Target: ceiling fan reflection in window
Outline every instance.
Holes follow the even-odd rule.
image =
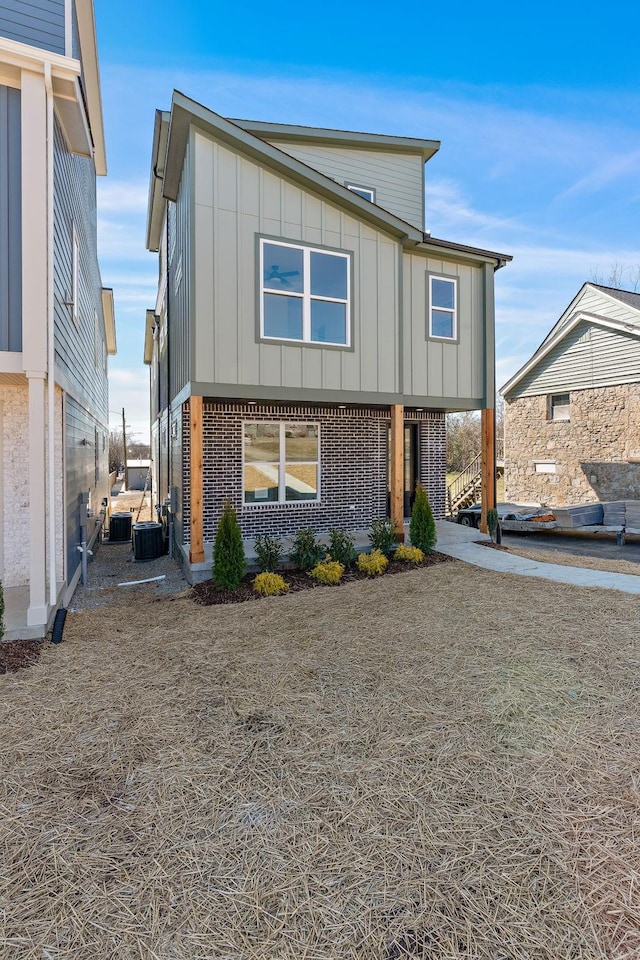
[[[278,263],[271,265],[269,274],[265,277],[265,282],[270,283],[277,280],[282,286],[290,286],[292,285],[287,278],[293,276],[299,276],[300,271],[296,270],[284,271],[280,272]]]

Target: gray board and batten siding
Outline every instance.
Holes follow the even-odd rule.
[[[197,253],[197,265],[193,264],[193,293],[192,380],[213,384],[371,393],[399,393],[400,385],[398,354],[400,282],[399,247],[398,241],[312,193],[195,130],[191,133],[194,230],[191,240]],[[262,342],[256,336],[258,310],[257,235],[345,250],[353,255],[354,273],[352,280],[354,349]]]
[[[584,320],[579,323],[537,364],[505,395],[508,402],[519,397],[568,392],[572,390],[586,389],[624,383],[640,382],[640,337],[597,325]]]
[[[0,351],[20,352],[22,348],[22,242],[21,219],[21,98],[19,90],[0,85]]]
[[[0,35],[12,40],[50,51],[61,55],[65,55],[65,0],[4,0],[0,5]]]
[[[108,396],[103,344],[105,335],[101,291],[102,287],[96,247],[96,200],[94,161],[69,153],[56,118],[54,148],[54,290],[56,378],[67,392],[71,393],[104,424],[108,424]],[[78,305],[78,324],[73,319],[72,294],[73,229],[77,235],[79,260]],[[95,316],[98,322],[98,348],[96,352]]]
[[[424,161],[422,156],[408,153],[404,154],[372,148],[339,147],[311,144],[300,144],[269,139],[270,143],[309,166],[323,173],[342,185],[353,183],[375,189],[376,204],[421,230],[424,228]]]
[[[487,309],[494,310],[487,300],[485,268],[450,253],[404,252],[397,238],[361,220],[334,204],[195,129],[191,131],[175,205],[169,213],[170,274],[182,279],[169,285],[171,400],[188,384],[206,396],[244,396],[256,387],[264,393],[311,400],[336,399],[339,393],[358,402],[401,402],[389,398],[431,398],[429,405],[452,409],[483,405],[486,381],[485,325]],[[351,349],[259,340],[257,237],[262,236],[344,250],[353,256],[352,296],[353,338]],[[458,342],[446,343],[428,339],[427,280],[428,272],[457,277],[460,320]],[[191,342],[191,355],[183,349]]]

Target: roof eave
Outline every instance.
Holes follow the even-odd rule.
[[[147,365],[151,365],[153,357],[153,334],[156,317],[154,310],[148,309],[146,312],[143,362]]]
[[[159,250],[163,223],[165,201],[163,195],[163,184],[170,114],[156,109],[154,128],[150,175],[148,199],[148,208],[146,238],[146,248],[154,253]]]
[[[94,161],[97,175],[105,177],[107,170],[106,153],[97,44],[93,0],[76,0],[76,10],[81,50],[87,107],[94,149]]]
[[[101,293],[105,332],[105,341],[107,352],[111,356],[117,353],[114,300],[112,288],[103,287]]]
[[[494,262],[496,271],[514,259],[511,255],[488,250],[433,237],[429,235],[424,235],[423,241],[417,245],[418,249],[428,251],[436,251],[447,250],[457,254],[462,254],[469,259],[484,262]]]

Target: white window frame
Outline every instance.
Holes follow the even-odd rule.
[[[242,424],[242,504],[245,509],[272,507],[277,505],[296,506],[300,507],[321,502],[321,423],[310,421],[283,421],[245,420]],[[245,501],[245,472],[247,464],[245,454],[245,426],[272,424],[278,423],[279,429],[278,492],[278,501],[269,500],[249,502]],[[296,465],[317,465],[317,483],[316,498],[301,500],[286,500],[286,428],[293,425],[298,426],[314,426],[317,431],[317,460],[309,461],[296,461]],[[265,461],[252,463],[248,465],[254,467],[271,466],[276,462]]]
[[[351,345],[351,253],[261,237],[259,262],[260,280],[260,338],[267,341],[312,344],[324,347],[340,347],[347,350]],[[264,248],[266,244],[298,250],[303,252],[303,292],[278,290],[264,285]],[[302,300],[302,338],[273,337],[266,334],[264,327],[264,310],[265,294],[292,297]],[[347,299],[311,295],[311,253],[316,253],[345,259],[347,266]],[[321,341],[311,339],[311,301],[319,301],[345,304],[345,342]]]
[[[345,185],[348,190],[355,193],[363,198],[368,200],[373,203],[375,203],[375,190],[372,188],[363,186],[353,183],[347,182]],[[363,194],[368,194],[368,196],[363,196]]]
[[[455,342],[458,338],[458,285],[457,278],[433,274],[429,274],[428,279],[428,290],[429,332],[429,338],[444,342]],[[438,306],[433,303],[433,281],[447,282],[452,284],[454,293],[453,301],[454,305],[452,309]],[[451,314],[452,320],[452,336],[447,336],[438,335],[433,332],[433,311],[435,310]]]
[[[79,321],[80,317],[79,310],[79,249],[76,229],[74,224],[72,228],[72,288],[71,292],[72,308],[72,318],[75,325],[79,328]]]
[[[570,422],[571,417],[570,413],[571,399],[570,391],[563,393],[559,393],[549,394],[548,399],[548,420],[551,422]],[[565,396],[569,398],[569,402],[555,407],[553,402],[554,398],[565,397]],[[555,416],[556,410],[560,411],[560,409],[566,409],[568,414]]]

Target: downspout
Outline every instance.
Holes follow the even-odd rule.
[[[54,108],[51,68],[49,61],[44,63],[44,79],[46,94],[47,124],[46,136],[47,152],[47,347],[48,351],[47,374],[48,487],[48,547],[49,569],[49,604],[53,609],[57,602],[56,561],[55,444],[55,358],[54,273]]]

